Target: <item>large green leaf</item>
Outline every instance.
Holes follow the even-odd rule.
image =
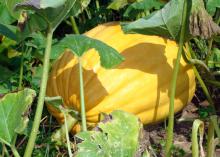
[[[127,24],[123,24],[122,26],[123,30],[127,33],[139,33],[149,35],[157,35],[173,39],[178,40],[180,32],[183,6],[184,2],[183,0],[171,0],[170,2],[165,5],[162,9],[154,13],[149,16],[139,19],[136,21]]]
[[[0,99],[0,141],[10,146],[13,140],[13,139],[17,133],[16,132],[22,125],[23,124],[26,117],[24,117],[24,114],[27,110],[30,105],[31,105],[36,94],[34,90],[30,89],[25,89],[23,90],[15,93],[11,93],[7,94]]]
[[[38,17],[43,17],[46,22],[54,29],[59,25],[59,24],[67,15],[76,1],[77,0],[55,0],[57,1],[51,0],[27,0],[27,1],[20,3],[19,2],[16,6],[16,9],[27,9],[34,10],[36,15],[40,16]]]
[[[60,51],[62,47],[63,50],[62,51],[67,48],[71,49],[73,53],[79,57],[83,55],[88,50],[93,48],[97,50],[100,56],[101,64],[102,66],[106,68],[110,68],[122,62],[123,61],[123,57],[114,49],[106,44],[98,40],[90,38],[86,36],[82,35],[68,35],[63,39],[56,45],[52,48],[52,53],[54,49],[59,49]]]
[[[142,127],[142,125],[136,116],[132,115],[132,114],[121,111],[113,111],[112,113],[103,120],[103,122],[100,122],[96,128],[97,131],[90,131],[82,132],[76,135],[76,137],[82,140],[82,142],[78,144],[78,150],[76,154],[76,157],[134,157],[139,147],[139,137]]]
[[[209,13],[209,14],[213,16],[215,14],[216,8],[220,8],[220,0],[207,0],[206,7],[206,8]]]
[[[66,1],[67,0],[55,0],[57,1],[53,0],[28,0],[17,4],[17,7],[25,8],[28,7],[26,8],[32,7],[32,8],[37,10],[38,9],[54,8],[58,8],[64,5]]]
[[[124,14],[124,16],[128,17],[131,16],[132,16],[137,13],[141,11],[148,11],[154,8],[157,9],[158,9],[165,4],[158,0],[141,0],[143,1],[138,1],[133,3],[130,5],[129,6],[126,10]]]

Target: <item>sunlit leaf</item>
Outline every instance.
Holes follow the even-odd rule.
[[[61,47],[63,50],[60,52],[63,52],[66,48],[71,49],[73,53],[79,57],[83,55],[88,50],[93,48],[96,49],[100,56],[101,64],[102,66],[106,68],[110,68],[122,62],[123,61],[123,57],[114,49],[106,44],[98,40],[90,38],[86,36],[82,35],[67,35],[65,38],[60,41],[57,45],[53,47],[53,49],[57,49],[58,47],[61,51]]]
[[[122,27],[125,33],[137,33],[149,35],[157,35],[173,39],[178,40],[180,32],[181,27],[182,15],[184,1],[182,0],[171,0],[170,2],[165,5],[162,9],[146,17],[139,19],[136,21],[122,25]]]
[[[87,156],[92,157],[105,157],[109,156],[113,157],[117,157],[121,156],[126,157],[131,157],[135,156],[135,154],[139,146],[139,141],[138,141],[142,126],[140,122],[137,117],[129,113],[128,113],[121,111],[113,111],[110,115],[106,117],[106,119],[99,123],[95,130],[98,130],[96,131],[90,131],[82,132],[76,135],[76,137],[83,141],[82,142],[78,144],[78,150],[76,154],[76,157],[83,157]]]
[[[22,125],[23,122],[24,124],[25,117],[24,119],[24,114],[32,103],[34,98],[36,94],[34,90],[29,89],[25,89],[23,90],[15,93],[11,93],[7,94],[0,99],[0,141],[10,146],[16,134],[16,131],[20,130]]]
[[[158,0],[141,0],[143,1],[138,1],[133,3],[130,5],[129,6],[126,10],[124,14],[124,17],[125,15],[127,17],[132,16],[138,12],[143,11],[148,11],[154,8],[157,9],[158,9],[165,4]]]

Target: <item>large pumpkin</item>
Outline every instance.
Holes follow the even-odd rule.
[[[160,121],[168,116],[169,110],[169,91],[173,69],[178,49],[177,44],[173,41],[157,36],[149,36],[137,34],[124,34],[120,27],[119,23],[109,23],[100,25],[86,33],[87,36],[100,40],[111,46],[121,53],[125,57],[125,61],[113,69],[105,69],[100,66],[100,61],[98,53],[93,49],[84,54],[82,58],[85,96],[86,110],[86,114],[88,123],[95,123],[98,121],[100,112],[109,113],[114,110],[123,110],[137,115],[144,124]],[[48,82],[47,91],[47,96],[61,96],[64,100],[64,106],[75,110],[80,111],[79,79],[77,58],[70,51],[65,51],[61,57],[54,63]],[[175,112],[180,111],[193,97],[195,89],[195,77],[191,66],[186,64],[182,58],[178,76],[175,103]],[[51,106],[47,105],[50,112],[56,117],[58,121],[62,122],[64,116]]]

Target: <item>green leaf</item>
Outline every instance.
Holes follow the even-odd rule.
[[[100,56],[101,64],[102,66],[106,68],[110,68],[122,62],[124,59],[116,50],[104,43],[98,40],[90,38],[86,36],[82,35],[67,35],[65,38],[60,41],[57,45],[52,48],[55,49],[59,48],[60,50],[63,49],[61,52],[62,52],[67,48],[71,49],[76,56],[80,57],[87,51],[92,48],[96,49]]]
[[[20,31],[17,31],[16,34],[19,42],[20,41],[21,41],[28,37],[31,37],[32,33],[39,31],[46,30],[48,28],[48,24],[46,22],[44,18],[39,15],[34,13],[30,13],[29,16],[29,18],[27,22],[25,22],[24,30]]]
[[[10,70],[7,68],[0,65],[0,69],[1,73],[0,78],[0,83],[1,83],[6,80],[8,79],[13,75],[15,74]]]
[[[118,10],[122,8],[128,4],[129,3],[128,0],[114,0],[107,8],[109,9]]]
[[[148,11],[154,8],[157,9],[158,9],[165,4],[160,1],[156,0],[141,0],[143,1],[138,1],[133,3],[130,5],[129,6],[126,10],[124,14],[125,17],[134,16],[132,15],[136,14],[136,12],[144,11]]]
[[[0,15],[1,23],[6,24],[10,24],[14,22],[15,22],[16,19],[12,17],[4,2],[0,2]]]
[[[181,26],[183,6],[184,1],[182,0],[171,0],[170,2],[165,5],[162,9],[156,12],[155,12],[148,16],[137,20],[133,22],[129,23],[122,24],[122,27],[125,33],[137,33],[149,35],[157,35],[176,40],[180,39],[179,38],[179,37]]]
[[[4,24],[0,23],[0,34],[5,36],[13,40],[17,40],[16,31],[16,27],[11,25]]]
[[[84,9],[88,6],[91,0],[77,0],[70,11],[70,13],[68,13],[72,16],[73,16],[77,17],[80,13],[82,13]]]
[[[76,137],[82,140],[82,142],[78,144],[78,150],[76,154],[76,157],[83,157],[87,156],[92,157],[110,157],[108,156],[115,157],[121,156],[126,157],[131,157],[135,156],[135,154],[139,146],[139,135],[143,126],[141,124],[137,117],[129,113],[127,113],[123,111],[113,111],[104,121],[100,122],[96,128],[97,131],[90,131],[82,132],[76,135]]]
[[[220,68],[220,49],[216,48],[215,47],[212,51],[212,55],[209,57],[208,64],[209,68]]]
[[[19,3],[17,3],[16,7],[23,8],[32,8],[36,10],[50,8],[57,8],[61,6],[63,6],[66,1],[67,0],[55,0],[57,1],[51,0],[29,0]]]
[[[215,14],[216,10],[216,8],[220,8],[220,0],[207,0],[206,7],[207,10],[209,14],[213,16]]]
[[[62,97],[61,96],[57,96],[55,97],[45,97],[45,102],[51,105],[59,111],[61,112],[63,101]]]
[[[54,30],[56,28],[67,15],[76,1],[77,0],[55,0],[57,1],[51,0],[29,0],[24,2],[16,4],[16,9],[24,9],[33,10],[35,11],[35,15],[39,15],[37,16],[43,18],[47,24],[51,26]],[[32,23],[31,25],[33,25]]]
[[[33,100],[33,99],[36,95],[35,91],[31,89],[24,89],[24,90],[14,93],[10,93],[5,95],[5,96],[0,99],[0,141],[10,146],[16,134],[16,129],[17,131],[20,129],[18,129],[24,121],[25,119],[23,116],[26,111],[27,111],[28,107],[32,104]]]
[[[7,8],[11,15],[12,16],[16,19],[18,19],[20,14],[21,10],[17,11],[19,10],[15,10],[15,5],[18,3],[22,2],[24,0],[4,0]]]

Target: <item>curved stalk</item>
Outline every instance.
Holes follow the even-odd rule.
[[[193,65],[193,67],[194,73],[196,77],[199,82],[200,86],[201,86],[204,93],[208,101],[215,111],[214,101],[213,103],[213,101],[210,94],[209,93],[208,89],[205,84],[197,69],[195,65]],[[191,56],[193,57],[191,58],[195,58],[195,56],[194,52],[188,43],[186,43],[187,46]]]
[[[203,67],[204,67],[204,68],[207,72],[211,72],[210,71],[206,64],[202,61],[197,59],[187,58],[186,54],[184,53],[186,53],[185,51],[182,55],[183,58],[186,63],[194,65],[199,65]]]
[[[181,32],[180,34],[179,47],[177,57],[174,68],[171,82],[170,93],[170,100],[169,113],[169,117],[167,133],[167,139],[166,144],[165,155],[166,157],[170,157],[171,155],[171,151],[173,140],[173,136],[174,118],[174,102],[176,90],[176,86],[177,78],[179,70],[181,56],[182,54],[184,41],[185,35],[185,31],[187,10],[187,6],[188,0],[185,0],[184,3],[183,13],[182,22]]]
[[[41,81],[39,97],[38,98],[37,107],[34,119],[34,121],[32,129],[25,152],[24,157],[31,157],[32,151],[33,151],[36,139],[39,128],[40,123],[42,115],[44,104],[44,99],[46,91],[47,79],[48,81],[49,64],[51,49],[53,32],[52,27],[51,29],[50,25],[47,34],[46,47],[44,56],[43,69],[42,77]]]
[[[204,133],[204,124],[201,120],[197,119],[196,119],[193,124],[192,133],[191,142],[192,140],[192,157],[199,157],[199,155],[200,153],[200,156],[204,156],[204,152],[202,146],[203,137]],[[196,132],[199,132],[200,139],[199,141],[199,145],[198,142],[198,137],[197,139],[198,133]],[[199,148],[200,146],[200,150]]]
[[[86,111],[85,106],[84,95],[84,91],[83,76],[83,72],[81,60],[79,57],[79,70],[80,86],[80,99],[81,111],[82,127],[82,131],[87,131],[86,118]]]

